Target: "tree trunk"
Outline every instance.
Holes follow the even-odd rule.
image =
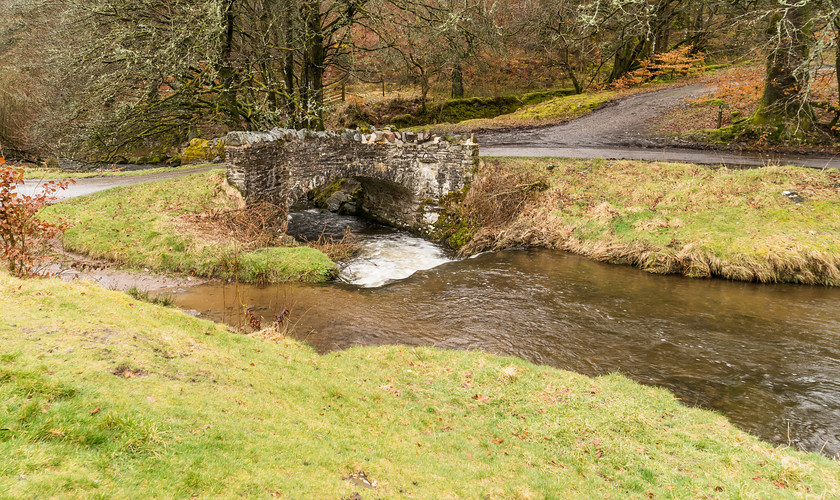
[[[836,18],[833,22],[835,42],[835,76],[838,82],[840,82],[840,18]],[[840,106],[840,83],[838,83],[838,106]]]
[[[646,48],[647,42],[643,39],[637,37],[632,40],[625,42],[615,53],[613,68],[608,80],[609,83],[613,83],[632,70],[634,65]]]
[[[810,113],[807,109],[807,103],[803,102],[801,91],[807,82],[809,75],[808,69],[804,67],[807,63],[810,35],[808,23],[810,16],[810,8],[806,5],[782,7],[772,19],[768,33],[776,40],[767,60],[765,85],[761,100],[753,121],[757,124],[770,124],[787,127],[793,118],[797,118],[795,127],[810,127]]]
[[[285,46],[283,57],[283,74],[285,91],[284,100],[285,109],[288,116],[292,123],[292,126],[296,128],[299,124],[297,117],[298,111],[295,105],[295,86],[296,88],[294,50],[291,48],[295,46],[295,27],[293,23],[294,12],[291,2],[284,2],[284,12],[283,27],[285,31],[284,35],[286,48]]]
[[[322,110],[326,53],[321,21],[320,0],[307,0],[304,5],[306,28],[305,61],[303,71],[305,75],[305,89],[306,99],[302,94],[301,98],[306,114],[305,120],[307,128],[320,130],[324,129]]]
[[[217,69],[221,83],[220,102],[220,109],[223,114],[226,125],[235,130],[242,127],[242,123],[237,100],[236,89],[234,88],[235,78],[231,60],[233,47],[235,21],[234,0],[225,0],[223,7],[223,14],[224,30],[222,34],[220,57]]]
[[[452,90],[451,92],[452,98],[464,98],[464,92],[463,71],[462,64],[460,60],[456,60],[453,66],[452,74],[451,76]]]
[[[583,91],[583,87],[582,83],[577,76],[573,67],[570,61],[569,51],[565,49],[564,54],[564,58],[561,64],[572,83],[576,94],[581,94]]]
[[[420,113],[425,114],[427,110],[427,104],[428,94],[430,87],[429,78],[427,73],[424,68],[420,68],[421,101]]]

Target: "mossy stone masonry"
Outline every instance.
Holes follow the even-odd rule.
[[[228,182],[240,191],[248,204],[268,202],[287,210],[296,201],[312,190],[343,178],[355,178],[368,185],[365,210],[380,221],[421,234],[430,232],[440,213],[439,200],[448,193],[460,190],[469,183],[478,162],[479,149],[473,137],[446,138],[429,132],[419,134],[379,131],[366,134],[356,130],[317,132],[299,130],[276,129],[265,132],[231,132],[223,139],[226,157]]]

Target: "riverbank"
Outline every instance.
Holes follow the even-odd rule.
[[[484,161],[470,191],[453,205],[452,213],[440,224],[449,243],[461,249],[461,254],[523,246],[560,249],[609,263],[632,265],[651,273],[680,274],[697,278],[721,277],[728,279],[769,283],[795,283],[840,286],[840,172],[791,167],[768,167],[750,170],[735,170],[684,164],[632,161],[497,158]]]
[[[62,235],[62,244],[66,250],[134,269],[183,273],[204,277],[216,277],[260,284],[294,281],[325,281],[335,276],[336,266],[325,253],[311,247],[286,244],[283,234],[274,227],[274,214],[264,212],[259,207],[246,209],[239,193],[225,183],[223,170],[213,170],[178,178],[135,186],[119,187],[84,197],[70,199],[43,209],[41,213],[46,220],[64,219],[72,226]]]
[[[682,406],[666,391],[642,386],[616,374],[594,379],[518,360],[478,353],[402,347],[352,349],[324,356],[272,332],[248,336],[227,331],[224,327],[84,283],[62,283],[56,280],[19,281],[0,271],[0,297],[6,306],[0,313],[0,335],[4,347],[0,363],[4,407],[0,451],[8,459],[0,471],[0,490],[11,496],[193,496],[197,497],[246,496],[419,497],[540,497],[563,493],[575,497],[751,496],[769,498],[814,495],[832,496],[840,493],[840,465],[825,457],[772,447],[732,427],[722,416]]]

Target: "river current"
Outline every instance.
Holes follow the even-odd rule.
[[[770,441],[837,456],[840,448],[840,289],[785,285],[764,285],[648,274],[632,268],[603,264],[564,253],[544,250],[518,250],[484,254],[459,261],[440,247],[397,231],[356,219],[312,210],[296,213],[289,228],[301,238],[313,239],[323,234],[339,237],[347,226],[356,234],[363,248],[360,256],[342,265],[343,282],[320,285],[294,284],[263,288],[217,284],[202,285],[173,296],[179,306],[200,311],[204,317],[241,325],[241,303],[266,318],[291,306],[296,336],[322,352],[362,345],[405,344],[476,350],[512,356],[593,376],[617,371],[642,383],[665,387],[687,404],[721,411],[741,428]]]

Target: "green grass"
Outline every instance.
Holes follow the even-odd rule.
[[[233,208],[233,202],[222,187],[224,172],[216,170],[174,179],[112,189],[89,196],[71,199],[45,208],[41,216],[49,220],[63,219],[73,225],[63,234],[62,242],[67,250],[110,261],[134,268],[190,273],[198,276],[232,278],[251,283],[265,283],[302,280],[321,281],[331,278],[336,266],[323,252],[307,247],[254,248],[252,243],[239,241],[230,234],[210,224],[200,225],[194,219],[196,214],[208,214]]]
[[[634,265],[653,272],[680,273],[697,277],[720,276],[737,280],[840,285],[840,172],[791,167],[770,167],[742,170],[654,162],[587,160],[543,159],[489,159],[480,172],[471,197],[474,204],[495,196],[485,179],[495,178],[493,186],[506,186],[497,179],[508,175],[514,184],[523,178],[540,182],[547,188],[533,195],[528,203],[502,223],[507,227],[485,227],[477,234],[468,250],[527,244],[560,248],[606,261]],[[781,194],[790,189],[805,197],[805,203],[795,204]]]
[[[640,385],[618,375],[591,378],[514,359],[478,353],[404,347],[359,348],[323,356],[294,341],[272,342],[226,331],[224,327],[85,283],[62,283],[56,280],[20,281],[0,272],[0,454],[0,496],[11,498],[206,498],[233,497],[342,498],[357,492],[363,498],[747,498],[836,497],[840,492],[840,465],[824,457],[771,446],[736,429],[717,413],[681,406],[669,392]],[[345,479],[362,472],[377,485],[374,492]]]
[[[621,93],[614,91],[601,91],[597,92],[558,97],[524,106],[513,112],[490,118],[471,119],[455,123],[443,123],[408,128],[413,131],[430,130],[451,133],[464,133],[477,130],[488,130],[545,125],[559,123],[574,119],[588,114],[602,105],[619,97]]]
[[[550,91],[529,93],[519,96],[515,95],[491,97],[476,97],[460,99],[451,99],[441,103],[430,104],[427,115],[437,121],[456,123],[467,120],[482,119],[491,119],[501,115],[513,113],[522,108],[574,94],[574,90],[566,89],[561,89]]]
[[[26,168],[24,174],[26,180],[75,178],[74,179],[98,177],[135,176],[189,170],[207,166],[210,164],[196,164],[179,167],[163,167],[144,170],[125,171],[119,170],[103,170],[81,171],[78,172],[55,169],[39,168]]]

